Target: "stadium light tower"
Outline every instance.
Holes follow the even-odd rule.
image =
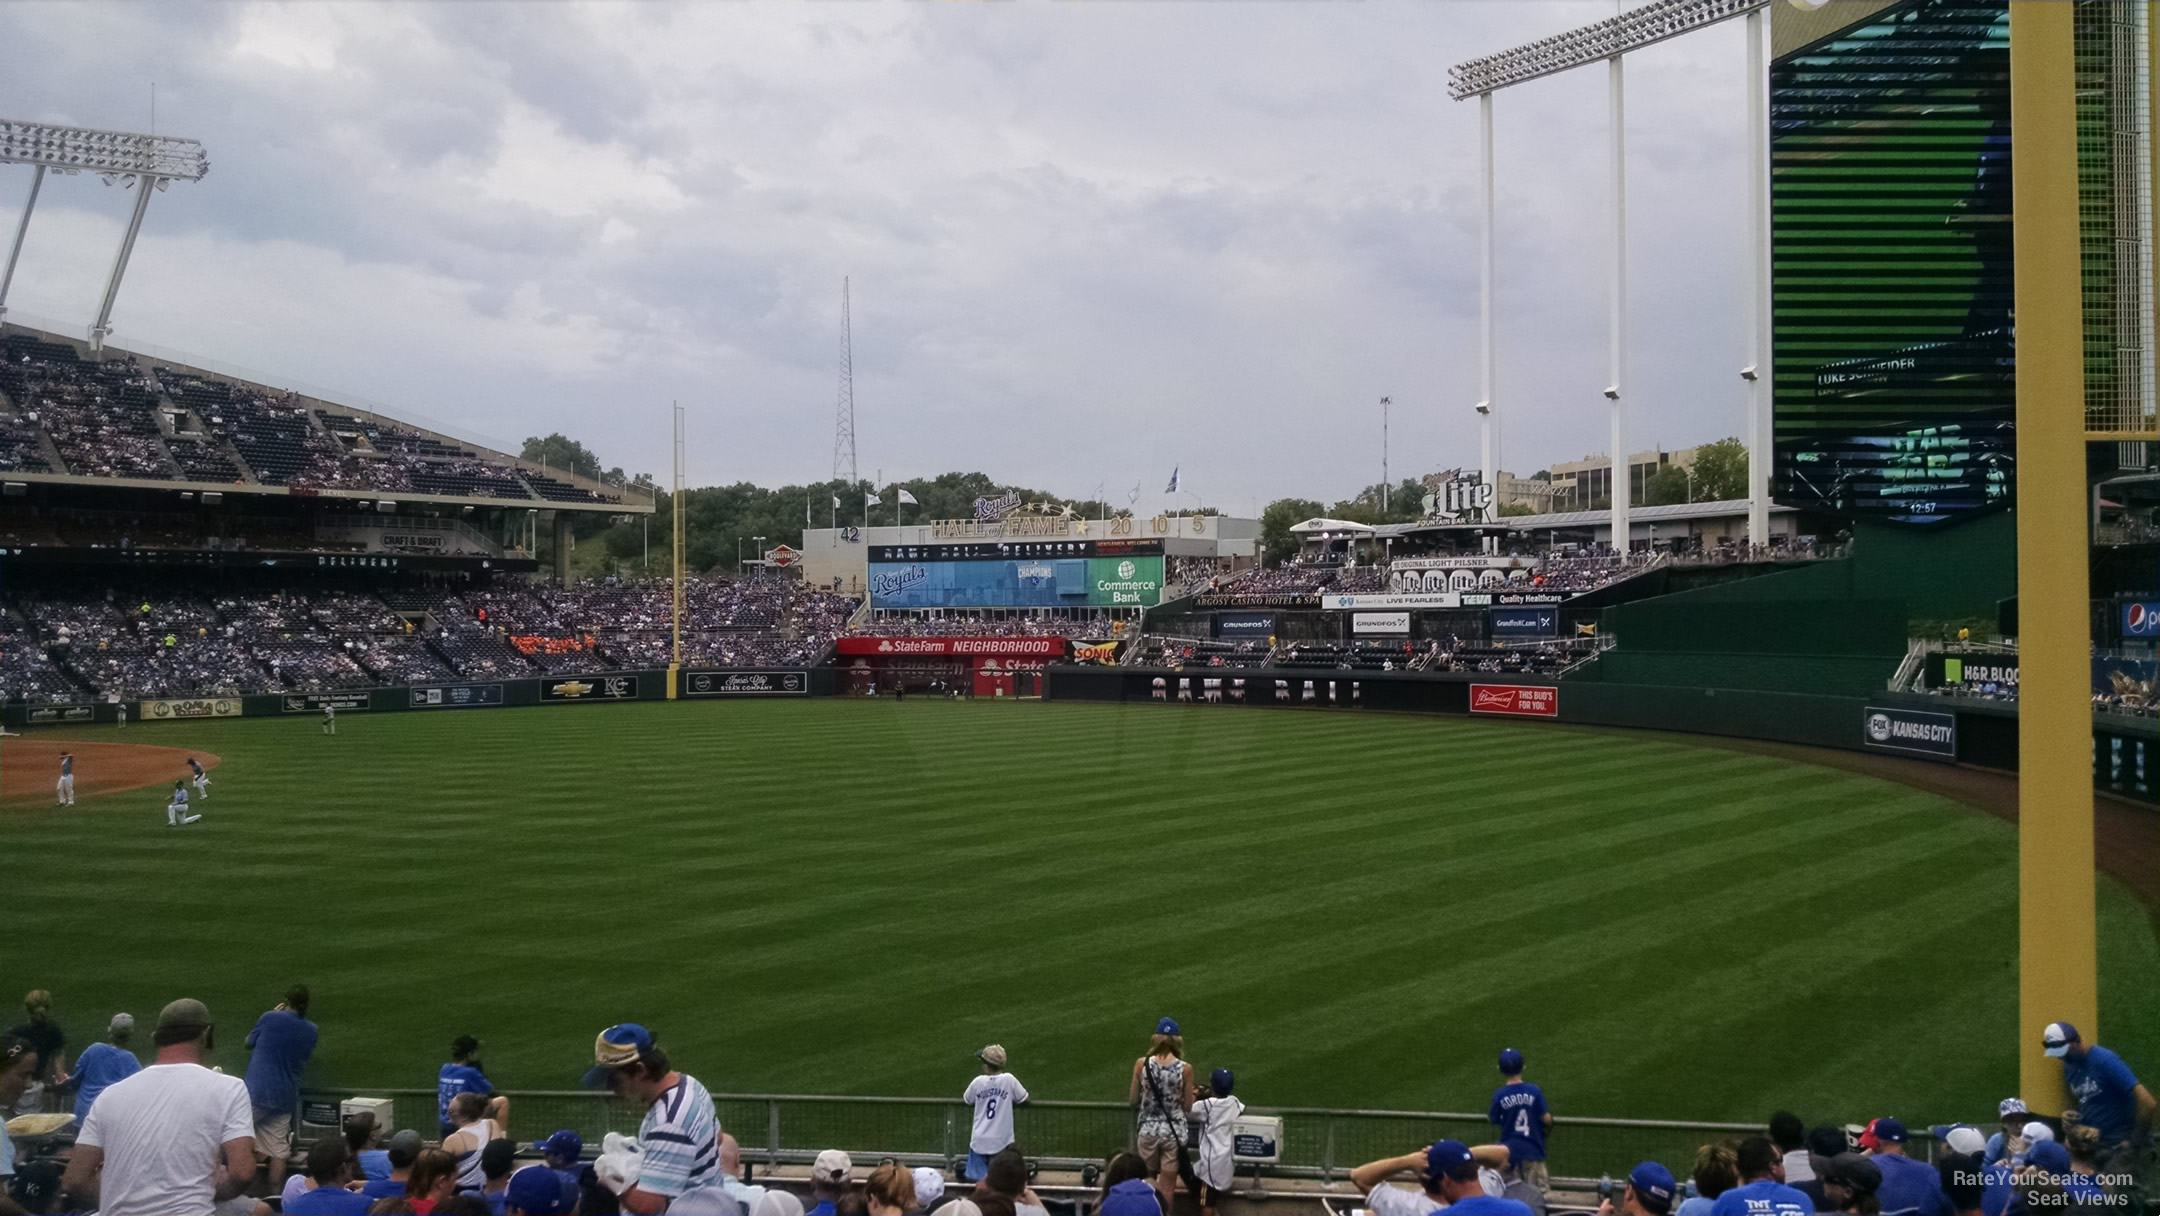
[[[4,317],[6,298],[46,172],[73,175],[86,171],[97,173],[104,183],[138,191],[89,334],[91,349],[98,352],[111,331],[111,314],[153,190],[165,190],[173,180],[198,181],[210,168],[201,142],[189,139],[0,119],[0,164],[25,164],[34,167],[31,186],[0,280],[0,317]]]
[[[1625,552],[1630,475],[1620,413],[1625,357],[1625,221],[1622,57],[1626,54],[1739,17],[1756,17],[1773,0],[1656,0],[1610,18],[1454,65],[1449,72],[1452,99],[1479,98],[1484,142],[1486,233],[1481,262],[1486,350],[1481,357],[1486,405],[1491,405],[1491,240],[1492,208],[1491,97],[1498,90],[1602,62],[1608,63],[1612,131],[1610,148],[1614,236],[1608,384],[1604,393],[1611,406],[1613,544]],[[1768,84],[1758,49],[1749,57],[1752,137],[1748,174],[1763,177],[1762,205],[1750,226],[1766,270],[1750,279],[1757,304],[1750,329],[1748,423],[1750,459],[1750,541],[1768,545],[1769,345],[1767,254],[1768,122],[1753,109],[1752,98]],[[1757,195],[1752,187],[1744,195],[1753,207]]]

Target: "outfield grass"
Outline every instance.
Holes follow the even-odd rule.
[[[52,988],[76,1049],[118,1008],[146,1018],[173,995],[201,996],[222,1020],[222,1061],[238,1068],[244,1029],[293,980],[311,984],[323,1033],[314,1079],[356,1085],[427,1085],[454,1034],[480,1034],[499,1085],[570,1085],[602,1025],[640,1019],[715,1090],[941,1095],[957,1093],[982,1042],[1001,1041],[1037,1097],[1122,1099],[1129,1064],[1159,1014],[1182,1019],[1196,1063],[1237,1067],[1249,1103],[1483,1110],[1499,1046],[1518,1046],[1563,1113],[1754,1120],[1780,1104],[1816,1117],[1983,1118],[2015,1087],[2015,851],[2011,827],[1933,796],[1867,777],[1669,740],[1461,720],[1181,707],[840,702],[674,704],[341,716],[335,740],[308,718],[130,726],[127,741],[205,748],[223,757],[201,825],[168,831],[156,790],[0,813],[0,989]],[[2101,880],[2103,1034],[2149,1077],[2160,1069],[2160,953],[2146,912]]]

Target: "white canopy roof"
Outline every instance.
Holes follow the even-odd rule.
[[[1331,533],[1357,534],[1370,535],[1376,530],[1371,526],[1351,521],[1321,517],[1316,517],[1292,526],[1289,531],[1294,534]]]

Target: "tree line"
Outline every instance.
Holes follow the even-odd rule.
[[[735,571],[738,555],[753,558],[782,543],[799,549],[809,528],[879,525],[971,517],[975,499],[1016,492],[1022,502],[1093,518],[1124,513],[1132,507],[996,482],[982,472],[947,472],[934,477],[898,480],[879,485],[841,480],[767,487],[745,482],[685,491],[685,565],[694,572]],[[672,494],[649,474],[627,475],[621,467],[606,468],[586,445],[557,433],[525,439],[521,458],[607,482],[651,489],[658,508],[652,517],[578,512],[572,518],[573,572],[583,578],[612,572],[625,577],[664,576],[672,566]],[[1261,543],[1268,562],[1279,562],[1297,551],[1298,542],[1288,529],[1307,519],[1324,516],[1370,525],[1411,522],[1425,516],[1425,480],[1407,477],[1392,487],[1376,482],[1333,504],[1294,496],[1273,500],[1261,511]],[[1669,465],[1649,478],[1643,505],[1736,499],[1746,497],[1746,450],[1737,438],[1728,438],[1698,447],[1692,471]],[[542,562],[552,561],[552,538],[544,529],[540,538]],[[1531,514],[1528,507],[1508,507],[1501,515]],[[1214,507],[1201,506],[1186,513],[1218,514]],[[902,505],[901,490],[915,501]]]

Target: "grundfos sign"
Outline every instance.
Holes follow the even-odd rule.
[[[1056,658],[1065,655],[1069,644],[1065,638],[1047,637],[843,637],[836,644],[837,653],[846,656],[976,656],[1010,658]]]

